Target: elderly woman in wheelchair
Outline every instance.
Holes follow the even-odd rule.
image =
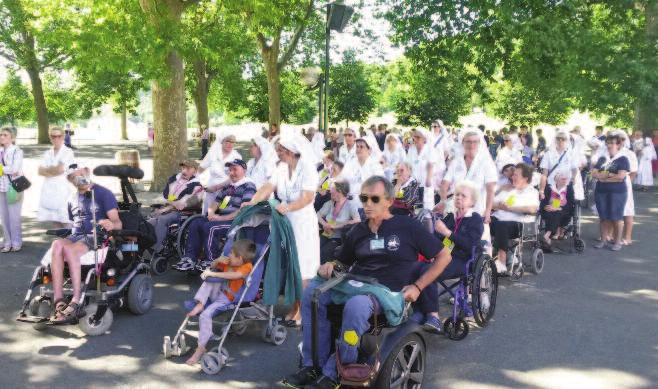
[[[305,290],[302,301],[302,369],[283,380],[289,387],[322,388],[335,388],[339,382],[350,385],[363,385],[387,382],[421,383],[425,354],[425,341],[419,324],[411,320],[404,321],[406,314],[405,301],[430,305],[436,303],[422,291],[432,284],[450,262],[450,252],[424,227],[411,217],[391,215],[390,208],[395,197],[393,185],[383,177],[373,176],[363,183],[360,196],[367,219],[357,225],[347,234],[337,255],[337,261],[322,264],[317,276]],[[414,277],[418,254],[435,260],[419,278]],[[366,352],[369,335],[375,335],[376,347]],[[331,278],[338,266],[349,270],[345,274]],[[378,322],[385,322],[395,329],[384,331]],[[367,364],[356,364],[360,360],[368,360]],[[404,366],[397,366],[404,360],[408,361]],[[411,375],[400,373],[410,369]],[[335,353],[332,348],[336,334]],[[370,321],[373,314],[375,327]],[[386,361],[380,367],[380,359]]]

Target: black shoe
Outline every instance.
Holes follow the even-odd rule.
[[[336,382],[330,378],[326,376],[322,375],[317,380],[310,384],[305,386],[306,389],[336,389],[340,387],[340,384]]]
[[[299,371],[284,378],[283,383],[285,385],[292,388],[303,388],[307,385],[314,382],[318,378],[319,374],[317,370],[312,367],[302,367]]]

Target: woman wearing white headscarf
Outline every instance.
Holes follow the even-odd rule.
[[[579,174],[578,169],[580,165],[580,158],[575,155],[570,143],[570,138],[569,134],[563,131],[558,131],[551,146],[546,151],[540,163],[540,167],[542,175],[539,187],[539,196],[543,201],[546,185],[555,185],[554,177],[558,170],[567,170],[571,171],[572,181]]]
[[[437,169],[443,169],[445,162],[434,153],[432,148],[428,143],[433,139],[427,130],[421,129],[416,129],[412,135],[413,143],[410,147],[407,156],[407,161],[412,168],[412,174],[422,188],[423,186],[423,208],[432,209],[434,202],[434,175]]]
[[[212,145],[210,149],[199,165],[199,174],[206,170],[209,170],[209,177],[206,186],[206,193],[215,193],[224,185],[228,184],[228,176],[226,163],[231,162],[237,159],[242,159],[240,153],[233,149],[236,139],[234,135],[227,135],[225,136],[218,136],[217,140]],[[215,196],[211,195],[206,195],[203,202],[202,211],[205,214]]]
[[[639,162],[638,171],[635,181],[635,184],[640,186],[644,192],[647,188],[653,186],[654,182],[652,168],[652,161],[657,159],[655,148],[653,145],[651,138],[647,137],[641,142],[643,142],[642,146],[638,148],[637,154]]]
[[[261,187],[247,205],[251,205],[266,200],[276,191],[281,203],[276,206],[276,210],[289,219],[295,238],[301,274],[304,286],[316,275],[320,262],[320,241],[317,215],[313,207],[315,192],[319,184],[319,176],[316,169],[317,161],[311,144],[305,137],[296,134],[286,137],[282,137],[278,140],[277,153],[281,160],[270,180]],[[299,326],[301,319],[299,302],[298,301],[286,317],[286,326]]]
[[[627,191],[627,200],[624,208],[623,229],[623,234],[622,245],[630,245],[632,242],[632,233],[635,213],[634,208],[634,200],[632,183],[636,176],[638,171],[639,165],[637,156],[630,148],[630,141],[627,132],[622,130],[618,130],[614,132],[624,139],[624,146],[620,149],[620,154],[627,157],[630,165],[629,178],[625,180]]]
[[[276,166],[276,156],[273,148],[269,141],[261,136],[256,136],[252,141],[250,147],[250,152],[253,158],[247,162],[247,166],[246,175],[253,181],[257,188],[268,182],[272,175]]]
[[[403,146],[398,136],[391,133],[386,136],[385,143],[385,147],[382,155],[382,159],[384,163],[384,175],[389,181],[393,181],[395,171],[398,164],[406,160],[406,154]]]
[[[372,156],[373,146],[364,138],[358,138],[355,143],[356,151],[356,158],[348,162],[345,166],[342,174],[346,181],[348,181],[350,186],[350,193],[353,203],[357,208],[362,209],[363,207],[358,197],[361,192],[361,186],[363,182],[372,176],[378,175],[383,176],[384,174],[383,167],[376,158]],[[374,147],[379,151],[378,146],[375,141]]]
[[[324,155],[325,143],[325,137],[323,133],[319,131],[312,127],[310,127],[309,130],[312,134],[311,143],[315,154],[318,159],[322,159]]]

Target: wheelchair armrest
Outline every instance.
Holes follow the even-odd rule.
[[[151,203],[150,208],[154,209],[158,209],[162,208],[168,204],[157,203],[156,204],[152,204]]]
[[[108,235],[115,237],[125,238],[128,237],[140,238],[143,236],[142,232],[141,232],[137,230],[131,230],[121,229],[119,230],[112,230],[108,232]]]
[[[72,229],[68,228],[61,228],[59,229],[51,229],[46,231],[46,234],[49,235],[60,237],[62,238],[71,235],[72,231]]]
[[[329,279],[323,283],[314,290],[313,297],[313,301],[317,303],[319,300],[319,296],[323,293],[328,291],[336,286],[342,282],[345,278],[346,273],[343,273]]]
[[[357,275],[349,273],[345,273],[345,280],[351,280],[365,283],[370,284],[377,284],[378,282],[377,278],[367,276]]]

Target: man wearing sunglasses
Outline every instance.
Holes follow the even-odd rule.
[[[417,302],[419,312],[428,313],[436,310],[437,297],[435,280],[451,261],[450,250],[444,247],[440,241],[417,221],[407,216],[391,215],[390,210],[394,200],[394,186],[382,176],[374,176],[364,181],[359,197],[363,205],[367,219],[354,226],[346,235],[336,261],[323,264],[318,271],[320,277],[327,279],[332,276],[335,266],[338,262],[354,274],[373,277],[392,291],[402,293],[406,301]],[[332,302],[331,290],[320,296],[317,319],[319,364],[323,367],[321,372],[313,369],[311,342],[311,300],[315,289],[324,282],[314,279],[305,290],[302,301],[303,362],[302,369],[286,378],[285,383],[292,387],[319,388],[335,388],[338,380],[335,356],[330,355],[331,327],[326,317],[327,306]],[[345,305],[337,347],[343,365],[356,363],[360,339],[370,326],[368,321],[371,316],[378,313],[380,304],[374,304],[370,295],[352,295]],[[418,254],[435,260],[423,273],[418,268],[424,264],[417,261]]]

